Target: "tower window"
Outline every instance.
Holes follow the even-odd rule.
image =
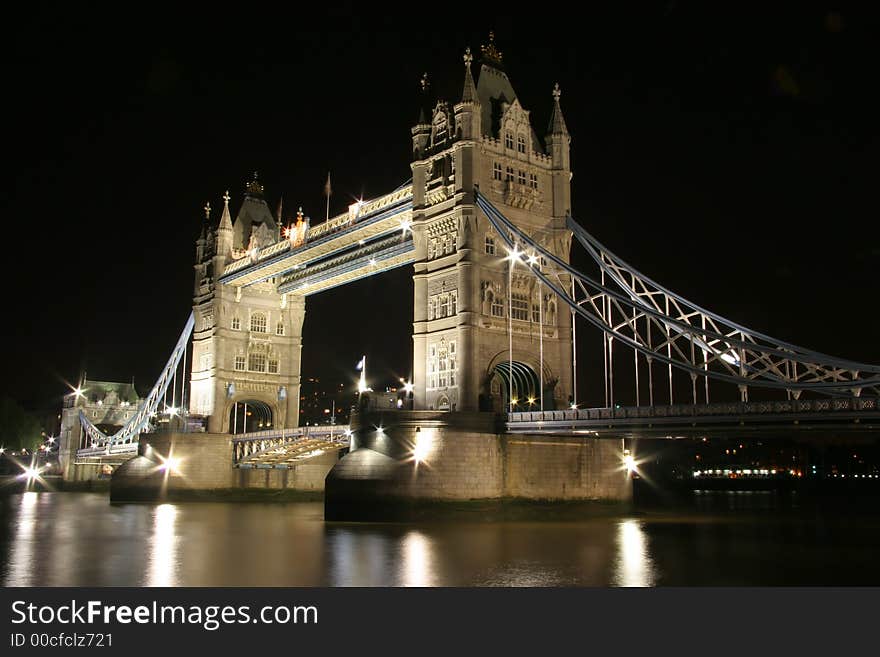
[[[519,135],[517,139],[517,151],[520,153],[526,153],[526,143],[524,135]]]
[[[533,173],[529,173],[529,184],[532,189],[537,189],[538,187],[538,182],[537,175]]]
[[[263,313],[254,313],[250,319],[250,331],[255,332],[262,333],[266,333],[266,328],[267,324],[266,315]]]
[[[485,241],[485,253],[491,255],[495,255],[495,239],[491,236],[486,236]]]
[[[249,371],[262,372],[266,371],[266,358],[265,354],[259,353],[251,353],[248,358],[248,367]]]
[[[498,162],[493,162],[493,180],[502,180],[502,165]]]
[[[279,362],[277,358],[270,358],[268,361],[268,372],[277,374],[279,370]]]
[[[520,170],[519,172],[518,170],[518,177],[517,182],[521,185],[525,185],[526,183],[526,174],[524,171]]]
[[[232,318],[231,323],[231,328],[234,330],[240,330],[241,326],[241,322],[239,317],[236,316]]]
[[[506,182],[512,182],[514,178],[514,169],[511,167],[506,167],[506,176],[505,178]]]
[[[283,336],[284,334],[284,327],[283,322],[278,322],[276,326],[276,335]]]
[[[519,320],[528,321],[529,317],[529,302],[527,296],[520,294],[513,294],[511,300],[511,315],[512,319]]]
[[[246,360],[244,355],[236,355],[234,363],[234,369],[237,371],[244,371],[246,364]]]
[[[512,149],[514,146],[513,137],[511,133],[505,133],[505,148],[507,148]]]
[[[501,299],[493,295],[491,302],[491,312],[492,316],[497,317],[504,317],[504,306]]]

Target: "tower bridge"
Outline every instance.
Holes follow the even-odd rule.
[[[282,218],[271,212],[256,174],[249,184],[233,221],[232,195],[225,193],[219,220],[213,220],[209,204],[196,246],[193,312],[157,384],[117,434],[103,433],[86,414],[78,416],[87,440],[73,436],[66,452],[84,457],[136,449],[139,435],[156,428],[152,419],[167,411],[169,386],[183,414],[203,418],[205,433],[190,436],[227,436],[227,468],[240,463],[247,436],[239,436],[239,408],[264,408],[265,430],[290,431],[274,449],[312,438],[297,432],[303,323],[308,296],[401,266],[413,266],[414,296],[412,322],[413,409],[395,417],[382,412],[377,425],[366,410],[353,418],[351,443],[334,441],[332,449],[351,449],[326,478],[343,506],[372,485],[377,491],[406,476],[429,482],[417,495],[468,496],[515,494],[553,496],[554,485],[532,486],[546,457],[528,447],[524,461],[515,466],[522,440],[506,443],[504,436],[551,433],[572,439],[557,464],[588,463],[562,496],[626,495],[617,474],[623,437],[692,435],[696,431],[785,430],[819,425],[836,430],[875,431],[879,423],[880,366],[848,361],[797,346],[739,325],[668,290],[613,254],[577,221],[571,202],[570,136],[563,113],[558,84],[550,96],[551,120],[540,139],[492,41],[483,48],[475,82],[471,50],[465,53],[461,96],[452,102],[424,95],[419,119],[412,129],[411,179],[385,195],[352,204],[347,211],[314,226],[300,212],[296,225],[282,232]],[[604,408],[583,409],[578,390],[578,339],[601,347],[603,369],[582,378],[605,393]],[[437,481],[436,476],[491,480],[518,467],[529,484],[453,485]],[[415,476],[410,469],[422,461],[428,434],[438,460]],[[634,389],[622,393],[613,375],[625,366],[633,373]],[[573,246],[585,250],[591,266],[576,270],[569,259]],[[765,407],[748,397],[754,388],[769,390],[778,400]],[[691,392],[685,399],[674,399],[684,381]],[[588,436],[620,439],[587,445]],[[273,464],[297,461],[278,452]],[[620,410],[619,400],[631,397],[635,404]],[[444,458],[457,467],[453,472],[438,465]],[[739,400],[723,401],[732,390]]]

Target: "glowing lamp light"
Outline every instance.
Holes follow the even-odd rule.
[[[413,457],[416,463],[424,462],[427,458],[432,450],[433,444],[433,436],[430,428],[423,431],[420,427],[416,429],[414,449],[413,450]]]
[[[636,468],[635,460],[633,456],[628,449],[624,450],[624,454],[623,459],[624,465],[628,473],[632,473]]]
[[[532,266],[534,266],[538,261],[538,257],[534,255],[532,255],[528,257],[528,264]]]
[[[77,398],[82,397],[84,397],[84,391],[81,387],[77,387],[73,389],[73,392]]]
[[[5,447],[0,447],[0,454],[4,454],[5,452]]]
[[[179,473],[180,459],[178,458],[169,456],[168,458],[164,460],[160,467],[161,472],[175,473]]]
[[[572,410],[577,410],[578,406],[576,403],[571,403],[570,408]]]
[[[533,405],[535,402],[536,401],[534,397],[529,397],[528,400],[529,405]]]
[[[414,388],[414,384],[410,381],[408,381],[404,382],[403,380],[400,381],[404,384],[403,386],[404,392],[408,394],[413,392]]]
[[[508,252],[509,254],[506,259],[510,260],[510,261],[514,262],[518,260],[522,254],[515,245],[512,250]]]

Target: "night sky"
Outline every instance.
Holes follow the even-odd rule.
[[[587,3],[584,19],[557,18],[537,5],[488,4],[483,10],[449,3],[422,3],[424,12],[379,10],[334,3],[323,13],[286,13],[245,3],[235,13],[216,8],[194,17],[167,10],[127,15],[73,11],[21,16],[8,26],[4,67],[7,179],[4,196],[4,375],[0,392],[33,410],[53,409],[84,367],[92,379],[134,381],[146,391],[158,375],[191,308],[194,248],[206,200],[219,212],[227,188],[236,212],[253,171],[258,169],[273,213],[283,193],[286,219],[300,204],[315,224],[324,218],[323,183],[332,170],[332,214],[343,211],[354,198],[379,196],[407,181],[421,74],[427,70],[437,94],[455,102],[461,93],[463,49],[478,50],[492,28],[511,80],[540,137],[546,133],[555,81],[561,85],[563,113],[572,136],[573,214],[613,251],[679,294],[749,327],[813,349],[869,363],[879,363],[877,280],[880,248],[875,191],[877,177],[876,44],[863,16],[831,8],[716,10],[674,1],[597,10]],[[358,358],[365,352],[375,384],[410,374],[412,293],[410,266],[308,299],[302,376],[341,381],[353,379]],[[598,405],[603,383],[581,367],[582,390]],[[601,362],[600,336],[588,334],[596,346],[583,362]]]

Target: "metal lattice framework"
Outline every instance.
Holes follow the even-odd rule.
[[[509,221],[485,196],[476,191],[476,202],[511,250],[514,259],[519,259],[577,315],[602,331],[606,339],[603,343],[607,370],[613,378],[613,345],[616,341],[634,350],[637,398],[638,394],[638,355],[647,361],[650,404],[654,405],[652,368],[655,361],[666,365],[672,404],[672,368],[688,372],[692,382],[694,403],[697,403],[697,380],[703,376],[705,383],[705,399],[708,404],[710,378],[739,386],[742,401],[747,401],[749,386],[780,389],[797,399],[804,390],[835,396],[859,397],[863,392],[880,395],[880,366],[852,362],[793,345],[747,328],[700,307],[658,284],[612,253],[568,215],[567,226],[598,267],[598,278],[576,270]]]
[[[90,445],[95,446],[106,447],[108,453],[112,446],[131,443],[136,441],[140,433],[146,429],[151,419],[157,411],[158,406],[170,384],[174,380],[177,367],[185,353],[194,327],[194,316],[191,312],[179,339],[158,379],[145,400],[136,412],[119,431],[112,435],[107,435],[95,426],[81,410],[79,414],[80,422],[89,439]]]

